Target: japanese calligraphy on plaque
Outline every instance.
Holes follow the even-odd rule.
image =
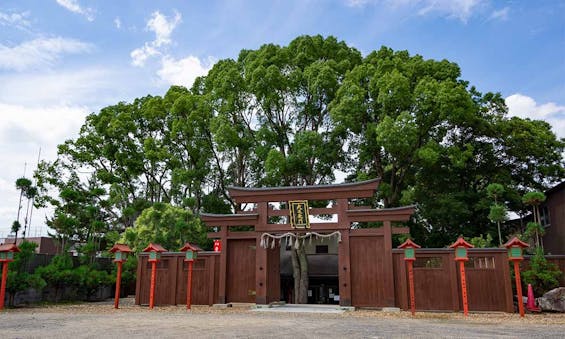
[[[290,219],[290,224],[292,228],[299,229],[310,229],[309,219],[309,215],[308,200],[298,200],[296,201],[289,201]]]

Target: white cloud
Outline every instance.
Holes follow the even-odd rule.
[[[147,29],[154,32],[156,36],[154,43],[157,47],[171,43],[170,35],[176,27],[181,21],[181,14],[175,11],[175,16],[170,20],[165,16],[158,11],[157,11],[152,14],[152,18],[148,21],[147,25]]]
[[[484,0],[345,0],[346,5],[350,7],[364,7],[371,4],[375,5],[383,3],[394,9],[408,8],[412,11],[414,11],[420,15],[426,15],[434,13],[451,18],[455,18],[465,22],[471,17],[474,12]]]
[[[477,7],[481,0],[427,0],[423,2],[424,6],[419,12],[420,15],[424,15],[428,13],[435,12],[440,14],[444,14],[450,17],[457,18],[465,23],[472,14],[473,9]]]
[[[76,106],[66,106],[62,105],[42,107],[28,107],[21,105],[6,104],[0,102],[0,128],[0,142],[7,144],[8,142],[15,143],[46,145],[55,145],[62,142],[71,135],[76,133],[83,122],[85,117],[89,111],[86,107]]]
[[[505,102],[508,107],[510,116],[515,116],[523,118],[527,118],[540,120],[544,120],[551,124],[555,133],[559,137],[565,137],[565,106],[559,105],[555,103],[551,102],[539,105],[534,99],[528,96],[517,93],[506,97]]]
[[[135,49],[129,54],[132,59],[132,65],[140,67],[143,67],[148,58],[162,54],[163,47],[172,43],[171,35],[174,30],[181,21],[181,14],[175,11],[174,18],[169,18],[157,11],[152,13],[151,18],[147,21],[146,29],[155,33],[155,39],[150,42],[146,42],[143,47]]]
[[[114,23],[117,29],[121,29],[122,23],[121,25],[121,21],[119,17],[117,17],[114,19]]]
[[[130,54],[130,56],[132,60],[132,65],[140,67],[144,67],[146,60],[150,57],[155,56],[160,54],[160,53],[152,44],[146,43],[143,47],[133,50]]]
[[[10,26],[22,29],[24,29],[30,26],[30,22],[27,19],[29,12],[15,13],[9,13],[11,14],[0,12],[0,26]]]
[[[93,47],[91,44],[82,42],[78,40],[57,37],[55,38],[41,38],[24,42],[16,46],[12,47],[7,46],[0,43],[0,69],[11,69],[21,71],[32,67],[50,65],[56,61],[62,53],[82,53],[89,52]]]
[[[17,73],[0,76],[0,102],[29,107],[86,105],[90,107],[98,107],[129,98],[136,91],[140,90],[138,83],[138,75],[124,72],[120,70],[109,69],[101,67],[91,67],[82,69],[72,69],[27,73]]]
[[[503,9],[493,11],[489,19],[494,20],[507,20],[508,18],[509,11],[509,7],[508,7],[501,8]]]
[[[35,167],[39,149],[41,148],[41,158],[52,161],[56,159],[57,145],[67,139],[76,137],[80,127],[84,123],[85,117],[89,111],[86,107],[61,105],[38,107],[30,107],[19,105],[7,104],[0,101],[0,159],[7,159],[0,168],[0,235],[4,236],[9,233],[11,224],[16,218],[19,195],[14,186],[15,180],[23,175],[24,165],[27,163],[26,176],[30,178]],[[40,225],[44,225],[45,214],[51,214],[46,210],[34,211],[33,226],[34,231]]]
[[[94,10],[91,8],[85,8],[81,7],[77,1],[78,0],[56,0],[56,1],[59,5],[72,12],[75,13],[82,15],[89,21],[94,21]]]
[[[214,60],[210,57],[205,65],[199,58],[193,56],[189,56],[180,60],[176,60],[166,55],[162,60],[162,67],[157,73],[161,79],[171,85],[181,85],[190,88],[197,77],[200,76],[206,75],[211,68],[214,62]]]
[[[350,7],[363,7],[371,2],[371,0],[346,0],[346,5]]]

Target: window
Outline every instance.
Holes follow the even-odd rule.
[[[469,261],[466,262],[465,265],[467,268],[476,269],[495,269],[495,261],[494,257],[490,256],[488,257],[469,257]]]
[[[540,217],[541,225],[544,227],[548,227],[551,225],[550,220],[550,215],[549,210],[547,205],[543,205],[545,206],[540,207]]]
[[[328,252],[328,246],[326,245],[317,245],[316,248],[316,254],[327,254]]]
[[[442,258],[440,257],[421,257],[416,259],[414,262],[414,268],[442,268]]]

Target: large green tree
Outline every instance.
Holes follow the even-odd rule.
[[[363,57],[359,51],[332,37],[300,36],[285,46],[266,44],[255,50],[242,50],[237,59],[219,60],[206,76],[197,79],[191,89],[174,86],[163,96],[148,96],[110,106],[88,116],[77,139],[68,140],[59,147],[59,159],[52,163],[43,163],[36,175],[41,194],[37,202],[56,206],[55,216],[49,221],[57,233],[79,242],[90,234],[122,233],[132,227],[148,207],[155,214],[159,208],[190,210],[196,216],[200,211],[225,213],[246,208],[232,201],[227,192],[229,186],[252,187],[333,183],[337,169],[345,172],[349,181],[381,177],[381,187],[371,203],[377,207],[392,207],[414,203],[420,206],[411,226],[412,237],[426,246],[443,246],[452,242],[458,235],[498,237],[496,226],[488,219],[491,202],[486,188],[494,182],[506,188],[499,198],[511,211],[525,213],[520,198],[525,187],[542,190],[565,177],[564,140],[557,139],[546,122],[508,116],[503,98],[497,93],[481,93],[462,78],[459,65],[445,60],[427,60],[420,56],[383,47]],[[293,252],[297,301],[305,302],[308,277],[304,251]],[[167,228],[156,228],[144,241],[160,241]],[[190,239],[191,227],[175,233],[174,240]],[[502,237],[509,231],[501,225]]]

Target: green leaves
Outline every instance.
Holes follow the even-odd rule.
[[[199,219],[195,218],[191,212],[181,208],[172,206],[170,204],[158,203],[144,210],[137,219],[134,227],[126,229],[126,232],[121,240],[130,245],[135,252],[139,252],[151,242],[158,243],[167,249],[173,251],[177,250],[186,242],[196,243],[202,246],[206,246],[206,232]]]
[[[237,59],[219,60],[206,76],[199,78],[191,89],[173,85],[164,96],[148,96],[106,107],[88,116],[77,138],[60,144],[58,161],[39,165],[37,203],[56,207],[55,216],[49,222],[66,240],[77,241],[131,228],[145,209],[162,203],[189,209],[196,215],[203,210],[233,211],[241,208],[227,194],[228,185],[250,187],[331,183],[338,169],[348,177],[360,179],[381,178],[381,189],[371,203],[375,206],[393,207],[410,203],[418,204],[420,214],[412,230],[426,238],[417,240],[427,246],[443,246],[460,234],[475,236],[495,232],[491,221],[504,219],[503,204],[513,211],[524,211],[520,199],[524,186],[543,191],[549,183],[565,178],[564,141],[557,139],[546,122],[506,117],[507,109],[500,93],[481,93],[462,79],[459,65],[445,60],[427,60],[420,56],[383,47],[362,57],[360,52],[335,37],[299,36],[285,46],[266,44],[255,50],[242,50]],[[180,236],[166,228],[155,228],[149,234],[167,233],[163,242]],[[504,190],[493,189],[488,185],[497,182]]]
[[[545,194],[541,192],[533,191],[535,192],[529,192],[525,194],[522,198],[522,202],[527,205],[533,206],[537,206],[544,202],[546,198]]]

